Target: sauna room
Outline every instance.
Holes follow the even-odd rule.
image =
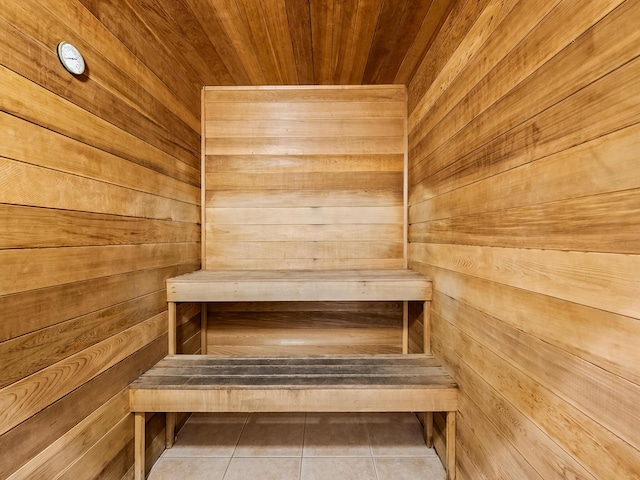
[[[254,480],[633,480],[640,474],[640,1],[622,0],[0,0],[0,479],[49,480]]]

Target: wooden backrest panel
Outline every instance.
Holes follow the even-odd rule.
[[[205,87],[203,94],[203,269],[320,269],[401,268],[405,265],[405,111],[405,88],[401,86],[356,87]]]

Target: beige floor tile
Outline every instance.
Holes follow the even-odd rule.
[[[273,458],[263,457],[261,458],[232,458],[223,480],[299,480],[301,458]]]
[[[234,453],[234,457],[301,457],[302,451],[305,415],[301,414],[251,414],[246,424]]]
[[[368,457],[348,458],[349,457],[338,458],[332,457],[326,458],[320,458],[304,457],[302,460],[302,467],[300,480],[376,480],[376,476],[372,458]]]
[[[400,458],[384,457],[375,457],[374,462],[378,478],[378,480],[445,480],[446,476],[445,470],[437,457],[404,457]]]
[[[152,469],[147,480],[174,480],[178,479],[193,480],[223,480],[224,475],[230,460],[229,458],[168,458],[164,457],[159,459]]]
[[[247,414],[194,414],[180,431],[174,446],[164,452],[163,456],[168,457],[231,457],[236,446],[247,418]]]
[[[305,430],[303,456],[316,457],[364,457],[371,456],[371,451],[365,427],[359,414],[307,414]]]
[[[425,446],[421,425],[414,414],[383,413],[381,414],[362,414],[368,432],[373,456],[434,456],[433,450]]]

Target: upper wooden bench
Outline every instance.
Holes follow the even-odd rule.
[[[326,270],[217,271],[201,270],[167,279],[167,298],[169,302],[284,301],[381,301],[408,300],[426,300],[431,298],[431,281],[414,271],[406,270]]]
[[[177,302],[250,302],[273,301],[416,301],[427,302],[431,300],[432,292],[431,281],[413,270],[402,269],[398,270],[261,270],[217,271],[201,270],[167,279],[167,294],[169,314],[169,354],[176,354],[176,311],[175,306]],[[405,354],[408,341],[408,322],[405,314],[403,334],[403,346]],[[426,327],[425,332],[425,352],[430,353],[428,331]],[[425,324],[428,324],[428,315],[429,309],[425,307]],[[203,329],[207,320],[203,318]]]

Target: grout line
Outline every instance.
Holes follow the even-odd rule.
[[[373,459],[374,455],[373,456],[373,451],[371,443],[371,438],[368,426],[366,422],[362,413],[359,414],[360,420],[364,427],[365,432],[367,441],[369,448],[370,457]]]
[[[240,433],[237,438],[233,451],[228,459],[228,462],[223,475],[222,478],[224,480],[227,476],[228,471],[232,460],[235,456],[235,453],[245,428],[248,422],[250,414],[248,414],[245,418],[245,420],[242,426]]]
[[[373,453],[373,449],[371,443],[371,438],[367,422],[365,420],[362,413],[360,413],[360,422],[363,424],[369,448],[370,457],[374,470],[375,480],[379,480],[375,458]]]
[[[300,458],[300,462],[299,475],[298,480],[302,480],[302,469],[304,458],[304,451],[306,434],[307,418],[308,413],[306,411],[304,414],[303,432],[302,439],[302,446]]]

